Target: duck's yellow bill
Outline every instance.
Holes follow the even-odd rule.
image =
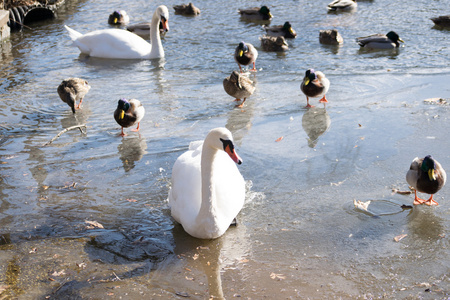
[[[123,110],[121,110],[120,115],[120,119],[123,119],[124,117],[125,111]]]
[[[435,177],[434,169],[430,169],[428,172],[429,179],[432,181],[436,180],[436,175]]]

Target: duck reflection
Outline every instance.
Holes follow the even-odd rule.
[[[316,145],[320,136],[327,131],[331,123],[330,117],[325,108],[312,107],[306,111],[303,115],[302,120],[302,126],[304,130],[308,136],[308,147],[314,148]]]
[[[66,110],[66,106],[60,106],[65,108],[65,110],[63,118],[62,117],[60,121],[63,129],[69,127],[78,125],[87,124],[88,119],[91,113],[91,112],[87,106],[88,105],[84,105],[84,107],[83,107],[74,114],[70,110]]]
[[[72,111],[64,109],[66,110],[63,117],[60,120],[62,128],[61,130],[74,126],[86,124],[88,123],[88,119],[91,113],[91,111],[84,106],[82,110],[77,110],[76,114],[73,114]],[[78,139],[86,134],[86,129],[83,130],[83,135],[77,128],[76,132],[75,129],[70,135],[72,138],[72,142],[68,142],[65,138],[55,144],[54,142],[53,146],[64,146],[75,141],[78,141]]]
[[[333,45],[321,44],[321,47],[327,51],[331,52],[333,54],[338,54],[340,50],[342,45]]]
[[[391,59],[396,59],[400,52],[403,47],[399,47],[390,49],[367,49],[362,47],[358,50],[358,54],[364,56],[368,58],[372,58],[376,59],[378,58],[387,57]]]
[[[225,127],[232,133],[234,141],[237,145],[241,145],[242,140],[244,136],[248,133],[252,125],[252,119],[254,114],[254,110],[255,102],[253,101],[246,101],[246,105],[242,108],[236,108],[232,110],[228,113],[228,118]]]
[[[123,169],[127,172],[135,167],[135,162],[141,160],[144,154],[146,154],[147,145],[145,139],[140,136],[136,136],[138,137],[134,137],[126,138],[122,139],[122,143],[118,145],[118,151],[120,154],[120,158],[123,164]]]
[[[418,207],[413,209],[411,214],[408,215],[409,219],[408,225],[409,227],[409,232],[413,237],[418,238],[426,242],[431,241],[437,241],[441,239],[445,234],[445,229],[443,225],[443,221],[441,217],[436,216],[434,210],[428,209],[425,207]]]

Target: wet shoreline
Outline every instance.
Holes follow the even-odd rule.
[[[64,4],[56,20],[38,23],[34,31],[22,30],[1,46],[0,112],[4,115],[0,128],[0,298],[25,299],[181,299],[237,298],[254,299],[333,299],[396,298],[445,299],[449,297],[449,209],[450,189],[446,186],[435,195],[438,207],[419,206],[402,210],[402,205],[412,205],[413,195],[401,195],[392,190],[409,191],[404,177],[413,157],[431,154],[448,170],[450,163],[448,151],[449,105],[442,101],[426,101],[435,97],[449,101],[450,70],[445,60],[447,31],[433,29],[428,16],[442,10],[438,1],[422,10],[410,10],[401,3],[362,0],[355,14],[329,15],[319,7],[290,2],[291,9],[284,11],[285,3],[275,2],[273,25],[288,19],[304,31],[290,43],[291,50],[282,56],[260,50],[256,74],[250,75],[257,89],[240,110],[223,90],[222,81],[236,67],[231,52],[242,38],[257,44],[262,28],[240,21],[233,2],[195,3],[203,12],[193,19],[170,14],[171,30],[163,40],[167,58],[154,61],[114,61],[84,57],[71,45],[62,25],[66,24],[84,33],[96,27],[107,28],[107,16],[122,4],[118,1],[83,1]],[[186,150],[190,141],[202,139],[212,127],[226,126],[233,134],[237,150],[244,162],[239,168],[247,183],[246,202],[238,218],[238,224],[217,240],[204,241],[191,238],[171,218],[167,200],[172,164]],[[380,20],[390,19],[408,43],[396,53],[373,52],[361,53],[351,38],[373,30],[385,32]],[[112,117],[120,97],[135,97],[147,107],[140,131],[120,138],[120,128]],[[326,109],[314,99],[315,109],[305,109],[306,100],[299,87],[306,68],[311,66],[324,72],[331,82]],[[59,99],[55,87],[68,76],[86,77],[92,88],[76,115]],[[331,49],[318,44],[318,29],[335,25],[346,39],[341,47]],[[145,3],[139,1],[127,7],[136,22],[147,19],[150,13],[141,14]],[[86,134],[76,130],[68,131],[48,146],[42,146],[63,129],[78,124],[87,124]],[[370,214],[354,207],[353,200],[371,201]],[[220,18],[212,17],[218,9],[231,11]],[[383,9],[390,4],[395,15]],[[201,48],[206,57],[198,57]],[[307,17],[311,22],[301,27]]]

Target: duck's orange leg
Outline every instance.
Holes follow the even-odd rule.
[[[136,129],[132,129],[131,131],[135,132],[139,131],[139,127],[140,123],[139,121]]]
[[[255,66],[255,62],[253,62],[253,68],[249,70],[251,71],[256,72],[257,72],[257,70]]]
[[[121,132],[120,136],[122,136],[122,137],[126,136],[126,133],[124,133],[123,128],[122,126],[121,128]]]
[[[415,193],[415,198],[413,204],[415,205],[419,205],[424,203],[425,201],[426,203],[426,200],[422,199],[417,196],[417,191],[415,190],[414,189]]]
[[[318,101],[321,103],[328,103],[327,98],[326,100],[326,95],[324,95],[323,98],[322,98]]]
[[[435,206],[439,205],[438,202],[437,202],[433,199],[433,195],[431,195],[431,197],[423,203],[430,206],[437,205]]]
[[[244,103],[246,100],[246,99],[245,97],[241,104],[237,105],[236,106],[236,107],[241,108],[243,107]]]
[[[309,101],[309,97],[307,97],[307,106],[306,104],[305,108],[312,108],[316,106],[310,105]]]
[[[82,108],[81,107],[81,106],[83,99],[80,99],[80,100],[79,104],[75,107],[78,109]]]

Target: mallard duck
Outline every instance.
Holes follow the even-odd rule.
[[[252,21],[265,20],[263,21],[270,20],[271,20],[273,16],[270,12],[270,10],[267,6],[263,6],[259,8],[257,7],[245,9],[239,9],[238,11],[243,19]]]
[[[319,42],[322,44],[335,45],[339,45],[343,43],[343,39],[342,37],[336,29],[331,29],[333,30],[320,30],[319,37]]]
[[[261,42],[261,46],[265,51],[269,51],[280,52],[287,51],[289,50],[288,45],[288,44],[283,36],[273,37],[275,36],[264,36],[260,37]]]
[[[242,72],[241,64],[246,66],[252,64],[253,64],[253,68],[249,70],[252,71],[256,72],[255,62],[257,58],[258,54],[258,52],[255,47],[251,44],[250,43],[246,43],[242,41],[242,43],[241,41],[237,47],[236,47],[234,56],[235,60],[238,64],[241,74]]]
[[[186,5],[186,4],[177,5],[173,6],[174,10],[175,10],[175,14],[190,15],[199,15],[201,11],[196,6],[195,8],[194,4],[190,2],[190,3]]]
[[[276,37],[278,36],[282,36],[286,38],[296,38],[297,35],[295,31],[289,22],[285,22],[284,25],[267,26],[263,26],[263,27],[266,31],[267,35]]]
[[[89,91],[91,87],[86,80],[79,78],[69,78],[62,81],[60,85],[58,86],[57,91],[62,101],[68,104],[71,108],[73,113],[75,113],[75,110],[81,108],[81,104],[85,96]],[[79,103],[77,106],[76,103],[79,99]]]
[[[327,79],[323,73],[319,71],[315,71],[314,69],[308,69],[305,74],[304,78],[301,84],[301,88],[302,92],[306,95],[307,99],[307,104],[308,105],[304,106],[308,108],[315,107],[309,104],[309,97],[314,98],[318,98],[323,97],[318,101],[321,103],[328,103],[326,98],[326,94],[328,90],[331,82]]]
[[[243,107],[246,98],[253,94],[255,88],[252,84],[253,82],[247,77],[243,75],[236,71],[233,71],[230,76],[224,79],[223,83],[224,89],[229,95],[236,98],[235,101],[240,101],[243,97],[243,100],[241,104],[236,107]]]
[[[115,11],[111,14],[109,16],[108,20],[108,24],[115,25],[124,25],[128,23],[130,19],[128,15],[125,10],[118,10],[120,11]]]
[[[151,29],[151,23],[149,22],[140,22],[142,23],[133,24],[126,27],[127,30],[133,33],[142,37],[147,37],[147,39],[150,35]],[[159,28],[160,36],[165,36],[166,32],[162,23],[161,21],[159,24]]]
[[[450,27],[450,15],[445,15],[443,16],[435,17],[430,19],[435,23],[435,25],[443,27]]]
[[[121,127],[121,136],[127,135],[123,131],[124,126],[126,128],[137,124],[137,128],[131,131],[139,131],[140,122],[145,114],[145,110],[143,106],[139,100],[134,99],[127,100],[123,98],[118,101],[118,105],[114,113],[114,117],[116,121]]]
[[[158,27],[160,22],[162,22],[165,30],[169,30],[168,22],[169,18],[169,12],[166,6],[160,5],[156,10],[152,17],[151,32],[150,36],[151,44],[140,37],[126,30],[118,29],[111,29],[97,30],[83,35],[65,25],[65,27],[68,31],[69,35],[75,46],[79,48],[82,53],[95,57],[117,59],[152,59],[164,57],[164,51],[161,40]]]
[[[333,2],[329,3],[327,7],[329,11],[333,12],[346,11],[350,11],[356,8],[357,6],[356,0],[334,0]]]
[[[372,49],[390,49],[399,47],[399,42],[404,42],[398,35],[395,31],[389,31],[386,35],[382,34],[374,34],[369,36],[356,38],[357,43],[362,47]]]
[[[433,159],[431,155],[428,155],[423,158],[416,157],[412,162],[408,171],[407,170],[406,179],[407,183],[414,188],[415,196],[414,205],[424,204],[429,205],[439,205],[433,198],[433,194],[437,193],[445,184],[446,180],[446,173],[439,162]],[[431,194],[430,198],[427,200],[422,199],[417,196],[417,191],[423,193]]]
[[[173,166],[170,189],[168,199],[172,217],[180,224],[187,233],[194,237],[202,239],[215,239],[224,234],[244,205],[245,195],[245,182],[236,165],[243,163],[235,150],[232,134],[227,128],[215,128],[208,133],[204,141],[191,142],[189,150],[178,157]]]

